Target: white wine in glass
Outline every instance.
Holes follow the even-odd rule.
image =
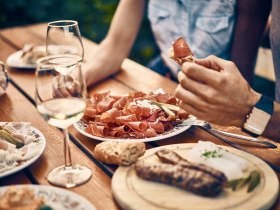
[[[54,169],[49,173],[47,179],[52,184],[69,188],[82,184],[89,180],[92,174],[91,170],[88,167],[80,165],[73,165],[72,163],[70,150],[68,144],[69,140],[69,136],[67,128],[82,118],[86,108],[86,104],[85,100],[86,96],[86,88],[81,71],[81,66],[76,55],[72,55],[63,54],[61,55],[54,55],[41,58],[42,59],[37,60],[36,77],[36,92],[35,96],[37,108],[39,112],[50,125],[57,127],[63,130],[64,136],[64,150],[65,164]]]

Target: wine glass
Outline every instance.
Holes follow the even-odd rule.
[[[46,42],[46,47],[47,55],[68,54],[76,55],[80,57],[80,61],[82,61],[84,56],[84,50],[82,42],[81,37],[80,31],[78,26],[78,22],[73,20],[57,20],[59,21],[55,21],[48,23]]]
[[[9,79],[7,71],[3,62],[0,61],[0,96],[2,96],[6,91],[9,81]]]
[[[49,173],[47,179],[52,184],[69,188],[82,184],[88,180],[89,180],[92,174],[91,170],[85,166],[79,165],[72,165],[70,150],[68,144],[69,140],[69,136],[67,128],[81,119],[85,111],[86,105],[85,99],[86,95],[86,88],[81,70],[81,66],[79,63],[78,56],[65,54],[53,55],[44,57],[37,60],[36,77],[36,94],[35,92],[36,105],[39,112],[49,124],[62,129],[64,134],[64,150],[65,164],[54,169]]]

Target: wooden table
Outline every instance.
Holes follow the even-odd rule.
[[[58,129],[48,125],[43,119],[37,111],[34,105],[34,70],[9,69],[11,81],[6,94],[0,97],[0,121],[29,121],[44,134],[47,140],[47,145],[45,151],[39,160],[24,170],[0,180],[0,185],[25,184],[39,184],[49,185],[46,177],[49,171],[57,166],[62,165],[64,161],[63,154],[63,135]],[[99,142],[88,138],[82,135],[73,128],[70,128],[71,141],[70,146],[72,153],[73,162],[78,162],[86,165],[92,169],[93,175],[91,179],[86,184],[70,189],[91,201],[98,209],[111,210],[119,208],[112,196],[111,187],[111,178],[116,168],[102,163],[96,160],[93,155],[93,149]],[[173,93],[177,84],[170,80],[161,76],[145,67],[126,58],[121,67],[122,71],[90,88],[89,92],[105,91],[109,90],[113,93],[120,94],[137,90],[147,92],[163,87],[165,91]],[[5,61],[9,55],[21,49],[27,43],[32,43],[40,45],[45,44],[46,24],[38,24],[29,26],[10,28],[0,30],[0,60]],[[192,142],[196,142],[201,139],[212,141],[218,144],[223,144],[223,143],[201,130],[192,128],[181,134],[168,139],[156,142],[146,143],[147,148],[151,148],[163,145]],[[279,148],[275,149],[269,149],[249,145],[243,142],[239,141],[245,147],[250,151],[258,156],[266,159],[279,166],[280,166],[280,144],[276,143]],[[89,62],[95,60],[92,57],[92,50],[96,45],[88,39],[83,39],[85,50],[85,60]],[[216,126],[217,128],[242,134],[239,128],[232,127],[226,127]],[[279,198],[272,209],[280,209]]]

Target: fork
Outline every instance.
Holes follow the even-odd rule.
[[[20,58],[21,58],[27,53],[33,50],[34,46],[31,44],[25,44],[22,49],[22,54],[21,52]]]
[[[217,134],[222,135],[224,136],[236,138],[241,140],[245,140],[248,141],[265,145],[269,148],[277,148],[277,146],[276,145],[266,141],[260,140],[256,138],[235,134],[228,132],[217,130],[212,128],[212,126],[208,122],[200,120],[193,119],[189,119],[187,120],[186,120],[181,124],[178,126],[193,126],[191,125],[197,126],[201,128],[207,132],[209,131],[209,134],[211,131],[211,134],[218,138],[220,138],[213,134]],[[229,141],[228,139],[227,141]]]

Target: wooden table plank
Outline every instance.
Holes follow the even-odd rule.
[[[32,36],[27,32],[25,27],[23,26],[21,27],[17,27],[5,29],[1,30],[0,33],[1,37],[12,46],[19,50],[23,48],[24,44],[45,44],[45,41],[35,36]]]

